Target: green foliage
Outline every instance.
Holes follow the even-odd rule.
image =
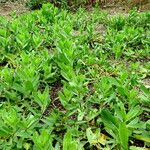
[[[68,130],[64,136],[63,143],[63,150],[69,150],[73,149],[76,150],[80,149],[83,150],[83,148],[81,144],[80,145],[79,141],[75,140],[73,140],[72,135],[72,130],[70,130],[72,129]]]
[[[58,7],[66,8],[71,9],[78,8],[78,7],[86,4],[87,2],[87,0],[71,0],[73,1],[65,0],[28,0],[26,3],[27,7],[28,7],[33,10],[38,9],[40,9],[41,8],[43,4],[47,3],[51,3]]]
[[[42,130],[40,134],[40,135],[36,132],[34,133],[32,137],[34,144],[34,145],[33,149],[37,150],[48,149],[52,149],[53,150],[52,143],[51,139],[50,134],[47,130]]]
[[[41,106],[41,112],[42,110],[43,114],[50,102],[49,89],[47,86],[42,94],[40,91],[36,92],[33,93],[34,101],[39,104],[40,108]]]
[[[41,8],[43,4],[49,2],[49,0],[29,0],[26,2],[26,6],[32,10],[39,9]]]
[[[148,148],[150,145],[149,135],[150,127],[149,115],[150,111],[150,87],[149,83],[150,69],[150,65],[149,61],[150,55],[150,31],[149,33],[150,25],[150,12],[139,13],[132,11],[126,16],[121,15],[112,17],[105,12],[99,11],[96,7],[90,13],[81,8],[75,13],[71,13],[53,6],[52,4],[45,4],[40,10],[31,12],[9,20],[3,17],[0,17],[0,96],[0,149],[24,149],[28,150],[32,149],[39,150],[47,149],[54,150],[78,150],[86,149],[127,150],[142,149],[136,146],[136,142],[140,142],[142,148]],[[102,29],[97,28],[102,26]]]

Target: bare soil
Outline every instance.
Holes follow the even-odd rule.
[[[12,12],[16,12],[17,15],[23,14],[24,13],[28,11],[29,11],[25,5],[26,4],[26,0],[18,0],[20,1],[11,2],[8,0],[8,1],[4,3],[3,4],[1,0],[0,3],[0,16],[5,16],[9,18],[10,17],[11,17]],[[120,4],[110,4],[109,0],[108,1],[106,0],[106,5],[105,3],[102,9],[107,11],[110,15],[115,15],[119,13],[125,13],[129,11],[130,8],[131,10],[131,6],[127,4],[124,4],[123,6]],[[150,0],[142,0],[146,2],[144,4],[143,2],[139,8],[139,11],[145,11],[150,10]],[[136,0],[134,1],[138,1],[140,0]]]
[[[57,109],[58,109],[62,111],[66,111],[65,110],[60,101],[58,96],[58,92],[62,90],[62,85],[61,81],[58,81],[54,82],[50,91],[51,104],[48,106],[44,113],[44,116],[50,115],[48,114],[52,111],[50,110]]]
[[[5,16],[9,18],[13,12],[16,12],[17,15],[23,14],[24,13],[28,11],[30,11],[26,8],[25,3],[17,2],[7,2],[5,3],[0,3],[0,16]]]
[[[150,89],[150,77],[146,77],[148,78],[143,79],[144,84],[146,87],[146,88]]]

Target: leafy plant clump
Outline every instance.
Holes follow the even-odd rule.
[[[27,0],[26,4],[28,8],[29,7],[32,10],[39,9],[41,8],[43,4],[47,3],[51,3],[56,6],[58,7],[65,8],[73,10],[71,11],[75,10],[80,7],[84,6],[84,7],[88,5],[92,6],[97,4],[101,4],[101,1],[91,0],[70,0],[72,1],[68,0]]]
[[[59,9],[51,4],[44,4],[41,10],[31,12],[9,20],[0,16],[0,90],[0,149],[10,149],[43,150],[88,150],[92,149],[117,150],[147,150],[150,146],[150,106],[150,43],[150,12],[140,13],[132,11],[126,16],[119,15],[113,17],[102,11],[95,9],[90,13],[80,8],[74,15],[66,10]]]

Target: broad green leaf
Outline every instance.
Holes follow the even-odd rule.
[[[131,108],[127,114],[126,117],[126,121],[129,121],[135,117],[136,117],[143,112],[142,111],[142,110],[140,106],[136,106],[136,107]]]
[[[135,147],[137,146],[130,146],[130,150],[149,150],[149,148]]]
[[[117,132],[118,128],[117,130],[118,126],[118,123],[115,117],[106,109],[107,110],[102,110],[101,114],[102,120],[107,127],[111,129],[115,132]]]
[[[150,143],[150,134],[148,135],[134,135],[135,138],[142,141]]]
[[[63,142],[63,150],[78,150],[78,142],[74,140],[73,141],[72,134],[71,130],[72,129],[68,130],[64,137]]]
[[[120,142],[122,149],[123,150],[128,150],[128,141],[129,139],[128,130],[125,123],[124,124],[123,122],[119,124],[119,136]]]

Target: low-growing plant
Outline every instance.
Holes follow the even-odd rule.
[[[44,4],[41,10],[34,11],[8,20],[4,17],[0,17],[0,82],[0,149],[24,149],[28,150],[33,149],[41,150],[46,149],[57,150],[88,149],[121,150],[148,149],[150,145],[149,133],[150,129],[149,112],[150,95],[149,82],[150,71],[149,55],[150,49],[149,34],[149,12],[138,13],[136,10],[132,11],[126,16],[122,15],[110,17],[107,13],[101,11],[96,8],[89,12],[81,8],[77,12],[73,13],[66,10],[60,9],[49,3],[50,4]],[[74,5],[74,2],[78,5],[79,1],[74,1],[70,5]],[[137,146],[138,143],[141,147]]]

